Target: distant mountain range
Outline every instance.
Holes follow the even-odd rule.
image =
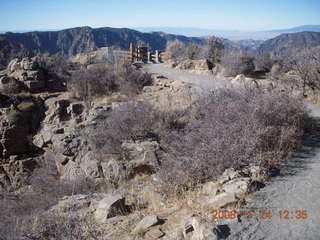
[[[101,28],[79,27],[57,31],[52,31],[17,33],[10,33],[0,34],[0,65],[5,66],[12,58],[38,54],[39,53],[60,54],[64,56],[72,56],[78,54],[92,51],[102,47],[112,46],[124,49],[129,49],[129,43],[148,45],[151,50],[164,50],[168,41],[178,40],[185,43],[192,43],[202,44],[206,43],[206,37],[189,37],[181,35],[170,34],[162,32],[143,33],[136,30],[125,28],[113,28],[107,27]],[[277,37],[266,41],[256,40],[247,40],[231,41],[224,38],[226,48],[234,48],[246,50],[255,51],[262,53],[272,51],[281,54],[293,48],[311,46],[316,46],[320,45],[320,32],[310,32],[288,33],[282,34],[282,32],[290,31],[293,32],[311,28],[311,26],[303,26],[291,29],[283,30],[273,30]],[[312,26],[314,30],[319,26]]]
[[[243,40],[247,39],[260,40],[265,40],[273,38],[283,33],[291,33],[302,32],[307,31],[320,32],[320,25],[303,25],[305,26],[300,26],[292,28],[286,29],[262,31],[249,31],[227,30],[205,29],[199,28],[177,27],[143,27],[133,28],[139,31],[145,32],[160,31],[173,34],[179,34],[183,35],[188,36],[200,37],[213,35],[219,37],[226,38],[232,40]]]
[[[39,53],[60,54],[66,56],[71,56],[80,53],[92,51],[102,47],[111,46],[117,47],[123,49],[129,49],[129,43],[148,45],[151,50],[164,50],[168,41],[178,40],[186,43],[191,42],[201,44],[205,43],[205,39],[201,38],[191,37],[162,33],[163,32],[144,33],[134,30],[126,28],[113,28],[107,27],[101,28],[79,27],[57,31],[40,31],[21,33],[11,33],[0,34],[0,64],[4,65],[8,63],[8,61],[14,57],[26,55],[33,55]]]
[[[272,39],[267,40],[265,41],[259,46],[258,51],[260,54],[268,52],[273,52],[277,55],[280,56],[284,56],[288,54],[293,50],[301,48],[310,47],[320,46],[320,32],[299,32],[295,33],[282,34]]]

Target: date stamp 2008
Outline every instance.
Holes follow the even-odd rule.
[[[237,219],[238,217],[255,218],[260,220],[261,219],[271,219],[275,217],[277,217],[283,220],[295,219],[300,220],[304,220],[308,219],[308,214],[307,210],[296,210],[292,211],[286,210],[280,210],[276,211],[268,209],[258,209],[247,208],[243,209],[233,210],[228,210],[220,209],[211,211],[212,218],[216,220],[217,219]]]

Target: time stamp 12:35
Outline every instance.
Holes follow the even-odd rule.
[[[271,219],[275,217],[277,217],[284,220],[295,219],[300,220],[304,220],[308,219],[308,214],[307,210],[296,210],[292,211],[286,210],[281,210],[275,211],[266,209],[260,210],[262,209],[254,209],[248,208],[250,209],[230,210],[221,210],[223,209],[215,210],[211,211],[212,218],[215,219],[236,219],[240,216],[243,217],[261,219]]]

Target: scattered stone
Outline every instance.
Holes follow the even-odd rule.
[[[218,239],[218,237],[216,231],[216,227],[215,223],[207,221],[201,217],[197,217],[193,216],[186,219],[182,222],[182,226],[184,239],[193,240],[214,240]]]
[[[146,231],[151,227],[157,225],[159,223],[159,219],[158,217],[154,215],[149,215],[151,216],[146,216],[139,222],[135,228],[134,227],[133,233],[138,234],[136,233],[141,233]]]
[[[153,240],[161,238],[166,234],[159,229],[155,228],[156,229],[151,229],[148,231],[146,233],[144,238],[147,240]]]

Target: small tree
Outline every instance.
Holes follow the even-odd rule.
[[[222,57],[222,63],[226,70],[227,75],[234,76],[238,75],[239,74],[245,74],[245,75],[249,74],[254,71],[255,68],[254,63],[254,57],[250,56],[248,52],[246,52],[235,50],[229,50],[225,51]]]
[[[223,40],[212,36],[207,40],[207,44],[205,48],[205,56],[207,59],[213,63],[219,63],[221,59],[223,50],[224,48],[224,44]]]
[[[306,48],[301,50],[295,49],[288,57],[286,63],[287,68],[292,70],[296,72],[300,79],[302,86],[303,95],[305,95],[307,88],[309,88],[314,91],[316,90],[320,91],[320,47],[315,47],[313,48]]]

